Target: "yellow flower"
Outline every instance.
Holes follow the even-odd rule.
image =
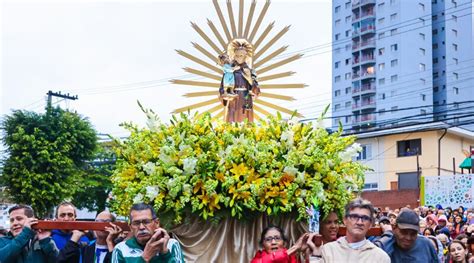
[[[224,173],[217,172],[215,175],[216,175],[216,179],[217,179],[222,182],[226,181],[225,180],[225,178]]]
[[[237,165],[234,163],[232,164],[233,168],[229,171],[232,172],[234,175],[235,180],[239,181],[240,177],[248,173],[248,170],[244,163]]]
[[[281,185],[279,186],[283,186],[287,187],[291,185],[291,182],[293,182],[295,177],[286,173],[282,176],[281,176],[279,184]]]

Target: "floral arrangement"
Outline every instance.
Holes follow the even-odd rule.
[[[130,123],[123,124],[131,133],[130,137],[123,141],[116,141],[117,167],[112,178],[114,186],[111,201],[112,209],[125,216],[133,203],[142,202],[152,203],[161,218],[165,217],[172,219],[174,223],[179,223],[189,214],[199,214],[202,218],[217,220],[225,216],[240,218],[253,213],[265,213],[269,215],[281,215],[285,213],[296,212],[299,220],[308,218],[307,207],[317,204],[323,212],[336,211],[342,214],[346,203],[353,198],[353,192],[361,191],[364,180],[363,175],[367,167],[352,161],[360,149],[353,136],[341,137],[342,129],[334,133],[329,133],[322,125],[322,116],[315,124],[301,123],[294,119],[284,120],[279,115],[254,123],[226,123],[213,120],[210,115],[205,114],[201,117],[183,114],[173,117],[170,124],[163,124],[153,111],[142,109],[147,116],[147,128],[140,128]]]

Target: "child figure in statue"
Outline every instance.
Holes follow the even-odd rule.
[[[234,71],[238,70],[241,68],[238,66],[233,67],[232,64],[233,64],[228,55],[224,53],[218,56],[218,61],[220,66],[222,66],[224,74],[223,77],[223,82],[224,92],[223,97],[224,99],[229,98],[234,98],[238,96],[235,92],[234,90],[235,86],[235,82]]]

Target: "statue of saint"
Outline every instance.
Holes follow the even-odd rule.
[[[225,107],[224,121],[229,122],[241,122],[248,118],[248,122],[253,122],[253,100],[256,99],[260,92],[255,71],[251,69],[251,61],[253,50],[251,45],[245,39],[235,39],[228,46],[227,54],[229,57],[232,64],[227,68],[232,68],[234,80],[233,92],[229,94],[228,90],[233,90],[226,86],[230,82],[225,79],[228,73],[224,73],[219,91],[221,100]]]

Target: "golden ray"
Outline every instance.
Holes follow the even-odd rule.
[[[244,0],[240,0],[239,5],[239,15],[238,32],[238,37],[241,38],[242,38],[243,22],[244,3]]]
[[[232,7],[231,0],[227,0],[227,6],[229,18],[231,26],[232,32],[233,39],[237,37],[236,27],[234,19]]]
[[[270,80],[281,78],[288,77],[293,75],[297,72],[287,71],[289,72],[286,72],[270,75],[265,76],[261,77],[258,78],[258,82],[261,83]]]
[[[270,4],[270,0],[267,0],[261,12],[253,29],[248,39],[248,40],[251,44],[255,35],[268,9]]]
[[[296,100],[292,97],[278,94],[262,92],[262,93],[259,94],[260,97],[264,97],[276,99],[291,101],[292,101]]]
[[[212,119],[213,121],[218,120],[218,119],[223,117],[224,115],[224,110],[221,111],[212,117]]]
[[[193,97],[210,96],[217,96],[219,95],[219,91],[206,91],[202,92],[197,92],[187,93],[182,96],[186,97]]]
[[[216,80],[220,82],[222,77],[213,74],[198,70],[191,68],[185,67],[187,68],[183,68],[186,72],[197,75],[211,79]]]
[[[303,88],[307,86],[307,85],[300,83],[296,83],[298,84],[270,84],[260,85],[258,86],[262,89],[286,89]]]
[[[216,56],[212,54],[208,51],[198,44],[194,42],[191,42],[194,48],[196,48],[198,50],[212,61],[215,62],[217,62],[217,56]]]
[[[275,36],[260,50],[254,55],[253,59],[256,60],[265,52],[280,38],[289,30],[290,26],[288,26],[284,28]]]
[[[276,110],[282,112],[292,115],[295,112],[283,107],[267,102],[260,99],[258,101],[259,105],[260,104]],[[296,116],[298,117],[302,117],[304,116],[299,113],[296,113]]]
[[[253,106],[255,110],[256,111],[261,113],[265,116],[267,116],[271,115],[271,113],[262,108],[257,105],[254,104]]]
[[[215,26],[211,20],[207,19],[208,24],[211,29],[218,40],[222,46],[223,47],[223,51],[227,49],[227,45],[220,34]]]
[[[192,22],[191,23],[192,26],[204,40],[218,53],[216,54],[221,54],[222,52],[212,40],[200,29],[198,25]]]
[[[255,10],[256,2],[255,0],[252,0],[251,6],[250,7],[249,14],[247,18],[246,25],[244,33],[243,38],[247,38],[248,36],[249,31],[252,19],[253,19],[253,15]]]
[[[217,13],[222,27],[224,31],[227,38],[227,40],[229,43],[232,39],[231,34],[230,36],[229,30],[228,28],[225,20],[222,13],[217,0],[213,0],[213,3]]]
[[[220,83],[210,82],[195,81],[189,80],[185,80],[173,79],[169,81],[174,84],[184,85],[195,86],[205,87],[218,88],[220,87]]]
[[[205,111],[200,113],[197,115],[197,119],[201,118],[206,112],[207,114],[207,112],[212,114],[213,113],[221,109],[222,109],[222,105],[220,104],[217,105]]]
[[[299,59],[303,56],[302,54],[298,54],[293,56],[278,62],[270,65],[257,71],[257,77],[258,75],[276,68],[291,62]]]
[[[186,106],[181,108],[176,109],[171,113],[179,113],[194,109],[203,107],[209,105],[214,104],[212,103],[220,102],[218,97],[213,99],[209,100],[198,103],[191,105]]]
[[[269,24],[262,34],[257,40],[253,46],[254,50],[257,50],[258,46],[260,45],[263,40],[268,34],[270,32],[274,25],[275,21],[273,21],[273,22]]]
[[[176,52],[180,55],[193,61],[203,66],[220,74],[222,73],[222,69],[216,67],[194,56],[189,54],[184,51],[180,50],[176,50]]]
[[[254,117],[255,121],[259,121],[263,118],[262,117],[258,115],[258,114],[254,112]]]
[[[286,45],[288,46],[284,46],[278,49],[266,57],[254,63],[254,68],[257,68],[263,64],[274,58],[284,52],[290,46]]]

